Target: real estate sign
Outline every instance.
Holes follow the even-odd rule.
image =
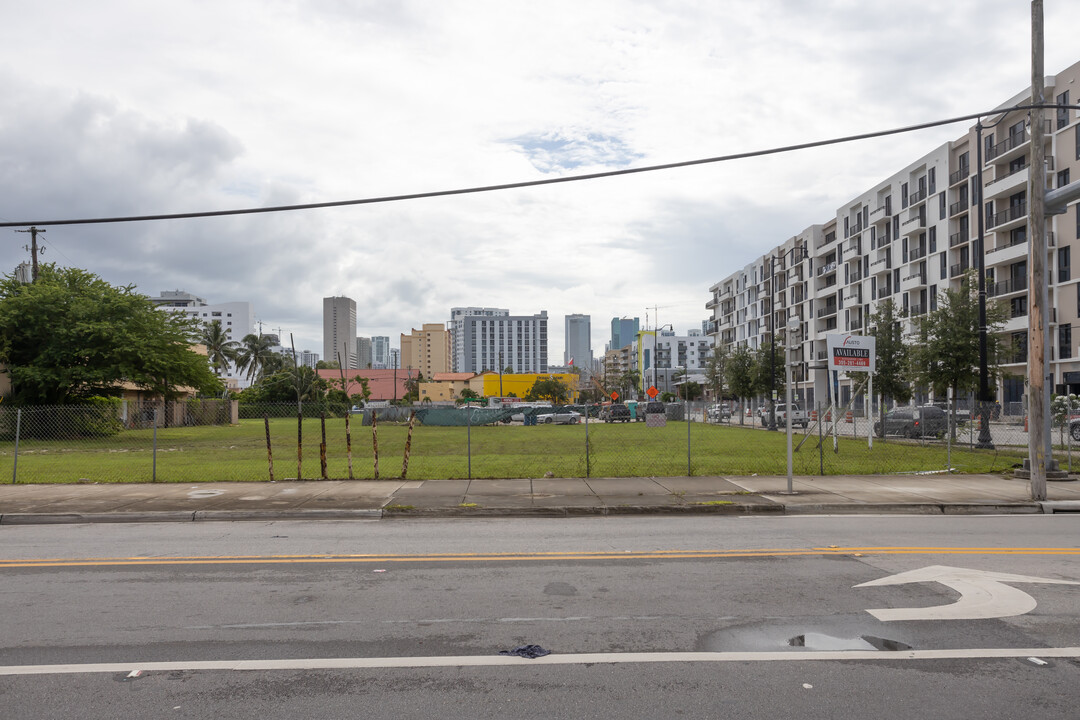
[[[869,336],[842,334],[830,334],[826,336],[828,356],[828,368],[832,371],[846,372],[850,371],[863,372],[875,372],[875,344],[876,338]]]

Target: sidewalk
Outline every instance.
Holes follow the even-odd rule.
[[[989,475],[938,475],[795,476],[794,495],[786,495],[787,477],[714,477],[381,481],[317,481],[260,483],[0,485],[0,525],[59,523],[306,519],[335,519],[407,517],[551,517],[634,514],[839,514],[843,513],[978,514],[1080,512],[1080,482],[1048,482],[1048,502],[1032,502],[1028,481]]]

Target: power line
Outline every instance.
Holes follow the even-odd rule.
[[[69,225],[102,224],[231,216],[283,212],[396,202],[499,191],[607,178],[642,173],[653,172],[767,156],[905,133],[963,122],[1022,109],[1049,108],[1080,109],[1080,106],[1049,104],[1037,105],[1020,105],[893,129],[767,149],[678,162],[546,179],[407,194],[315,203],[200,212],[92,218],[0,222],[0,227],[21,227],[35,225]]]

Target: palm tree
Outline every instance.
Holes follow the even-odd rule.
[[[264,367],[271,352],[272,342],[269,337],[255,334],[248,334],[242,338],[236,352],[235,359],[238,371],[244,373],[249,381],[262,376]]]
[[[220,376],[223,371],[227,371],[230,362],[236,358],[237,344],[228,337],[219,320],[214,321],[204,326],[201,340],[207,350],[207,354],[214,372]]]

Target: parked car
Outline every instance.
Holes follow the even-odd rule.
[[[607,423],[620,422],[630,422],[632,418],[630,410],[626,405],[620,403],[616,403],[606,407],[601,410],[600,419]]]
[[[712,405],[707,412],[707,417],[710,422],[719,422],[730,419],[732,414],[730,406],[726,403]]]
[[[792,425],[801,427],[805,430],[809,424],[809,418],[807,413],[797,404],[792,404]],[[777,426],[786,427],[787,420],[786,419],[787,408],[786,404],[778,404],[776,408],[776,420]],[[765,420],[767,423],[767,415]]]
[[[1080,441],[1080,417],[1072,417],[1069,421],[1069,431],[1071,436],[1074,441]]]
[[[875,422],[874,427],[875,435],[880,437],[884,435],[897,435],[910,438],[942,435],[948,431],[948,423],[947,414],[942,409],[932,406],[923,406],[919,407],[905,407],[895,408],[886,414],[884,420],[884,434],[881,421]]]
[[[539,414],[536,416],[537,424],[576,424],[581,422],[581,414],[572,410],[559,410],[561,411]]]

